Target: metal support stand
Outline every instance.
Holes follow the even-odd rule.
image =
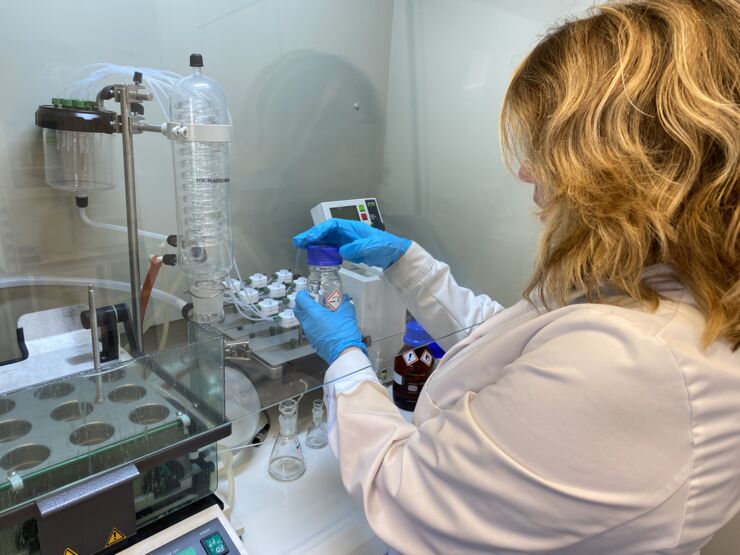
[[[120,124],[122,137],[127,224],[127,230],[129,254],[129,267],[131,283],[131,300],[132,322],[136,344],[131,347],[134,352],[143,354],[143,340],[140,296],[141,292],[140,259],[138,236],[138,226],[133,148],[133,136],[131,124],[131,104],[128,85],[115,86],[116,96],[121,108],[121,120]]]
[[[103,384],[100,372],[99,332],[97,318],[97,310],[95,290],[95,286],[91,283],[88,287],[88,292],[89,312],[91,336],[94,367],[96,378],[96,403],[101,403],[104,401],[103,392]]]

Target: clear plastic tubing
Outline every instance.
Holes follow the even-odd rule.
[[[33,275],[18,275],[10,276],[0,277],[0,289],[16,287],[41,286],[63,286],[86,287],[90,284],[94,284],[98,288],[125,292],[130,293],[130,284],[127,282],[80,277]],[[185,306],[186,302],[172,294],[153,288],[151,296],[156,299],[166,303],[180,310]]]
[[[230,176],[229,167],[229,142],[200,142],[175,139],[173,143],[173,154],[177,209],[179,264],[183,271],[196,280],[219,280],[224,278],[230,270],[232,257],[229,193]],[[170,98],[171,116],[174,122],[185,124],[209,124],[226,125],[230,123],[225,95],[220,85],[202,74],[202,56],[195,54],[190,56],[192,73],[173,85]]]
[[[310,245],[307,249],[307,263],[309,267],[308,291],[318,303],[333,311],[337,311],[343,300],[343,289],[339,272],[342,262],[338,247],[331,245]]]

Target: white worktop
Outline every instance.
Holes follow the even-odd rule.
[[[245,449],[234,457],[235,491],[230,518],[235,528],[244,527],[242,539],[249,555],[384,555],[387,550],[371,531],[358,504],[347,494],[341,482],[338,463],[328,446],[318,450],[307,448],[304,441],[309,422],[307,418],[299,420],[300,437],[306,464],[306,473],[294,482],[278,482],[268,475],[268,461],[278,429],[276,414],[272,412],[272,426],[264,445]],[[224,499],[227,491],[225,480],[221,480],[218,493]],[[311,399],[304,398],[300,405],[310,407]]]

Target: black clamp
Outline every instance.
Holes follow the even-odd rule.
[[[100,329],[100,339],[102,347],[100,354],[100,362],[107,362],[119,359],[119,348],[118,325],[120,323],[124,324],[124,329],[129,345],[136,345],[136,342],[131,323],[131,316],[128,306],[124,303],[101,307],[96,309],[98,326]],[[86,329],[90,329],[90,317],[89,310],[83,310],[80,315],[82,326]]]

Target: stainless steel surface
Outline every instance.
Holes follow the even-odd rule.
[[[37,340],[27,343],[29,358],[23,361],[9,365],[0,366],[0,394],[37,385],[48,381],[91,370],[93,366],[92,354],[90,350],[90,334],[88,330],[77,330],[77,331]],[[103,364],[103,373],[106,367],[117,365],[122,361],[131,359],[127,353],[120,351],[119,356],[121,360]]]
[[[3,443],[16,440],[26,435],[32,429],[32,424],[26,420],[13,419],[11,420],[0,421],[0,443]]]
[[[285,364],[315,353],[314,349],[304,340],[301,327],[285,329],[275,323],[263,321],[247,323],[237,313],[227,313],[223,321],[214,324],[227,339],[225,357],[231,362],[247,362],[251,359],[258,361],[269,377],[276,380],[283,376],[283,369]]]
[[[123,379],[126,374],[125,370],[121,369],[116,369],[116,370],[104,372],[100,374],[101,380],[105,383],[110,383],[117,382]],[[97,376],[89,378],[92,379],[97,379]]]
[[[117,98],[120,104],[121,118],[121,131],[123,147],[124,181],[126,204],[127,228],[129,255],[129,269],[131,284],[131,324],[133,328],[136,345],[132,346],[135,352],[143,353],[143,340],[140,296],[141,286],[140,259],[138,237],[138,225],[133,147],[133,140],[129,93],[129,88],[125,85],[117,85]]]
[[[169,415],[170,411],[167,407],[159,404],[146,404],[138,407],[129,413],[129,420],[134,423],[147,425],[157,423],[165,419]]]
[[[179,436],[187,437],[176,414],[179,402],[171,399],[175,393],[140,377],[141,369],[126,368],[123,377],[116,371],[110,373],[119,381],[104,381],[104,402],[100,404],[91,403],[95,396],[96,380],[83,376],[76,376],[74,384],[63,382],[44,385],[35,389],[30,388],[14,393],[15,403],[0,420],[0,452],[6,453],[0,460],[0,485],[6,480],[8,472],[33,469],[33,472],[84,456],[91,456],[96,448],[105,448],[100,456],[106,457],[107,450],[122,441],[139,437],[138,442],[145,442],[153,448],[157,446],[155,430],[171,430]],[[176,440],[174,436],[165,441],[164,435],[162,440],[168,445]],[[74,471],[74,462],[69,471]],[[137,418],[130,417],[135,413]]]
[[[24,338],[27,343],[34,342],[35,345],[43,345],[38,341],[46,338],[59,336],[58,335],[83,329],[80,319],[80,312],[85,309],[85,305],[72,305],[51,309],[28,313],[21,316],[18,320],[17,327],[24,329]],[[29,356],[34,355],[29,348]]]
[[[34,392],[34,398],[41,400],[55,399],[67,396],[75,390],[75,386],[71,383],[65,382],[58,382],[50,384],[41,387]]]
[[[137,131],[142,132],[148,132],[163,133],[163,128],[161,125],[157,125],[141,123],[136,123],[135,126]]]
[[[0,467],[9,472],[16,472],[33,468],[43,463],[49,458],[51,451],[46,445],[40,444],[26,444],[9,450],[0,460]]]
[[[97,308],[95,290],[95,286],[91,284],[88,287],[88,300],[90,327],[92,346],[92,351],[94,367],[96,374],[96,402],[101,404],[104,400],[102,390],[102,378],[100,374],[100,364],[99,339],[97,317]]]
[[[146,395],[146,388],[138,385],[128,384],[116,388],[108,394],[109,400],[115,403],[129,403],[140,399]]]
[[[81,327],[80,313],[89,307],[83,303],[58,308],[27,313],[18,318],[17,327],[23,328],[25,341],[29,356],[25,360],[8,365],[0,366],[0,393],[29,387],[92,369],[94,362],[90,347],[90,332]],[[119,357],[121,361],[130,359],[130,355],[119,349]],[[102,369],[120,362],[102,364]],[[100,291],[96,291],[96,299],[98,299]],[[104,381],[108,374],[103,373]]]
[[[16,403],[11,399],[4,398],[0,398],[0,415],[4,415],[14,408]]]
[[[74,430],[69,437],[69,441],[76,445],[87,446],[96,445],[109,439],[115,434],[115,429],[112,425],[102,422],[92,422],[94,423],[85,424]]]
[[[91,403],[77,400],[62,402],[50,412],[50,416],[53,420],[60,421],[74,421],[85,417],[92,412],[93,406]]]

